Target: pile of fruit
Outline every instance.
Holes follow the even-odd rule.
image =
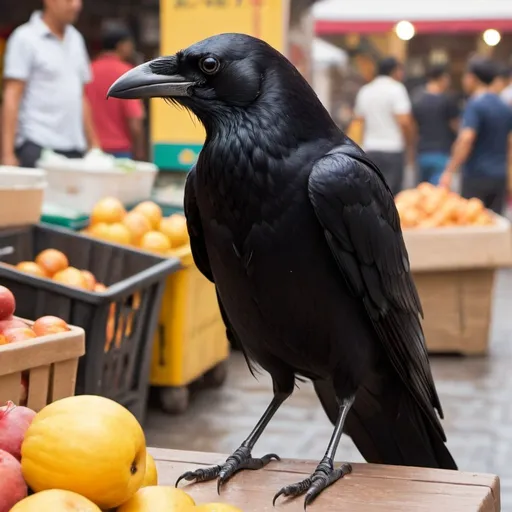
[[[0,345],[28,340],[43,336],[69,331],[70,329],[66,322],[59,318],[52,316],[45,316],[37,319],[31,326],[19,318],[14,317],[16,306],[15,297],[9,289],[0,285]]]
[[[107,197],[98,202],[93,209],[90,218],[90,226],[81,233],[98,239],[123,245],[130,245],[148,251],[163,255],[169,254],[172,250],[188,244],[189,240],[185,217],[179,214],[174,214],[169,217],[163,217],[162,209],[155,203],[151,201],[145,201],[139,204],[128,213],[120,201],[111,197]]]
[[[14,266],[16,269],[34,276],[48,278],[65,285],[90,291],[99,292],[105,291],[106,287],[102,284],[98,283],[94,275],[89,270],[80,270],[69,265],[69,261],[66,255],[60,251],[55,249],[46,249],[37,255],[34,261],[23,261]]]
[[[495,219],[479,199],[473,198],[468,200],[442,187],[437,187],[428,183],[422,183],[416,188],[403,191],[396,196],[395,201],[399,213],[402,228],[432,228],[452,226],[486,226],[495,224]]]
[[[10,404],[0,409],[0,512],[77,512],[100,512],[105,509],[124,512],[243,512],[237,508],[226,504],[216,503],[197,505],[187,493],[174,487],[158,486],[158,477],[155,462],[146,450],[144,432],[134,416],[122,406],[108,399],[97,396],[79,396],[62,399],[47,406],[37,414],[29,409]]]
[[[14,316],[16,305],[15,297],[9,289],[0,285],[0,346],[35,339],[44,336],[70,331],[70,327],[63,319],[53,316],[43,316],[30,325],[26,323],[21,319]],[[19,403],[26,404],[28,393],[28,383],[29,377],[28,372],[22,372],[21,380],[20,397]]]

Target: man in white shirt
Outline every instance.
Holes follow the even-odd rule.
[[[383,174],[393,194],[397,194],[401,190],[404,172],[406,152],[411,143],[412,131],[411,103],[406,89],[402,82],[403,78],[403,67],[397,59],[390,57],[381,61],[378,66],[378,76],[370,83],[362,87],[357,96],[355,107],[355,117],[363,125],[363,136],[362,147],[371,159],[379,168]]]
[[[89,148],[99,146],[93,126],[88,103],[83,88],[90,79],[89,59],[83,37],[72,25],[76,20],[82,8],[82,0],[43,0],[43,11],[34,12],[29,22],[17,28],[8,40],[4,66],[5,84],[4,88],[2,124],[2,164],[34,167],[43,149],[51,149],[70,157],[79,157]]]

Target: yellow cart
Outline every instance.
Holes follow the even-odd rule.
[[[218,305],[214,286],[199,271],[193,261],[190,245],[174,251],[173,255],[180,258],[183,268],[168,277],[160,314],[159,324],[154,340],[150,383],[157,388],[161,406],[164,411],[174,414],[184,412],[188,407],[191,383],[199,383],[203,386],[214,387],[221,386],[225,379],[229,346]]]

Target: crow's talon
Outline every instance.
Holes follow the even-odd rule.
[[[190,471],[184,473],[176,480],[175,484],[176,488],[181,480],[185,480],[189,482],[203,482],[215,479],[219,474],[221,470],[221,466],[212,466],[212,467]]]
[[[228,458],[224,464],[185,473],[179,477],[175,485],[177,486],[181,480],[185,480],[189,482],[203,482],[212,480],[217,478],[217,491],[220,495],[221,486],[233,476],[237,472],[244,469],[251,470],[256,470],[261,469],[267,465],[271,460],[275,460],[279,461],[281,459],[275,454],[268,454],[260,458],[253,458],[248,447],[243,446],[239,448]]]
[[[273,502],[274,507],[278,498],[282,496],[289,498],[294,498],[299,496],[305,494],[304,507],[305,510],[321,492],[341,478],[351,472],[352,468],[350,464],[342,464],[341,467],[334,469],[331,462],[327,460],[323,460],[317,467],[314,473],[309,477],[300,482],[282,488],[274,497]]]

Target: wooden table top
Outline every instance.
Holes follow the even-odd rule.
[[[323,492],[307,510],[311,512],[423,512],[427,511],[442,512],[500,512],[500,479],[493,475],[451,471],[366,464],[353,464],[353,473],[345,477]],[[282,460],[281,462],[271,462],[265,469],[257,471],[244,471],[235,475],[223,486],[220,497],[216,494],[216,481],[199,484],[180,483],[180,487],[191,495],[198,504],[219,501],[237,506],[245,512],[303,512],[303,497],[288,501],[280,499],[274,508],[272,504],[273,495],[283,486],[294,483],[310,475],[315,469],[317,461]],[[157,464],[160,485],[174,485],[176,480],[183,472],[223,462],[227,456],[218,454],[149,448]]]

